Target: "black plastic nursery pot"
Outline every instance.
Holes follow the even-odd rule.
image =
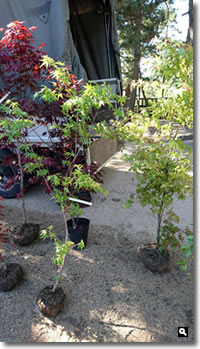
[[[155,272],[160,272],[158,273],[166,272],[170,271],[171,267],[170,257],[168,251],[164,250],[165,251],[160,251],[157,246],[156,244],[143,244],[145,245],[140,245],[137,250],[138,255],[141,260],[143,263],[150,271]]]
[[[38,239],[39,235],[39,232],[40,228],[39,224],[31,223],[25,223],[27,224],[23,224],[16,227],[14,229],[12,232],[12,237],[11,237],[13,242],[20,246],[23,246],[31,244],[34,240]]]
[[[69,240],[73,242],[75,243],[73,244],[78,244],[82,239],[86,248],[87,244],[89,228],[90,220],[89,220],[85,218],[76,218],[74,219],[75,227],[73,227],[73,220],[71,219],[67,221],[68,230],[69,234]],[[73,248],[75,249],[79,249],[78,245]]]
[[[5,267],[0,269],[0,291],[1,291],[5,292],[10,291],[15,287],[22,281],[23,277],[23,271],[22,267],[18,264],[14,263],[9,263],[11,264],[6,264],[3,266]]]
[[[52,316],[54,317],[61,312],[64,307],[65,295],[64,291],[61,287],[57,287],[53,293],[52,289],[53,291],[53,285],[48,285],[41,290],[36,300],[37,305],[40,310],[44,315],[48,316]]]
[[[92,201],[92,197],[90,192],[85,190],[80,190],[77,195],[78,195],[78,198],[82,200],[90,202]],[[88,207],[88,205],[86,204],[80,203],[80,207],[83,208]]]

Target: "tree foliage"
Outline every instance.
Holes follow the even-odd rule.
[[[0,92],[0,96],[7,91],[11,92],[11,97],[15,96],[19,100],[27,98],[30,91],[35,91],[38,87],[38,82],[42,77],[40,63],[41,56],[45,54],[42,50],[43,44],[36,48],[33,44],[34,39],[32,33],[37,28],[35,27],[26,28],[23,21],[16,20],[8,24],[6,29],[0,28],[4,35],[0,42],[0,75],[4,85],[4,89]]]
[[[172,5],[174,1],[172,0],[152,0],[154,1],[146,0],[117,0],[117,21],[119,29],[119,34],[121,53],[123,71],[126,85],[130,85],[132,80],[138,80],[141,72],[140,65],[141,58],[147,56],[155,50],[155,43],[151,40],[156,37],[159,37],[162,32],[164,27],[168,24],[171,15],[173,19]],[[130,109],[133,109],[135,95],[133,91],[132,99],[129,104]]]
[[[152,105],[149,110],[152,114],[152,118],[158,118],[172,120],[184,126],[193,127],[193,48],[191,44],[178,41],[172,41],[168,39],[164,39],[157,47],[156,53],[152,59],[152,68],[151,80],[145,87],[145,83],[143,84],[144,88],[148,89],[148,87],[153,81],[154,85],[154,89],[165,91],[165,99],[161,99]]]
[[[190,147],[186,145],[178,138],[172,136],[173,132],[173,127],[167,124],[161,125],[158,120],[156,127],[157,131],[153,137],[149,138],[138,139],[135,149],[130,155],[125,155],[125,160],[129,162],[130,166],[129,170],[134,173],[137,180],[136,188],[136,192],[131,194],[125,206],[128,208],[133,204],[135,195],[138,198],[142,206],[150,206],[152,213],[157,215],[157,243],[159,247],[166,248],[169,246],[177,247],[182,239],[178,226],[173,223],[179,223],[179,218],[173,210],[174,194],[179,200],[183,200],[187,195],[192,194],[191,158],[191,151]],[[145,131],[141,124],[141,130]],[[130,140],[131,138],[131,126],[130,128]],[[149,126],[151,122],[149,119]],[[147,121],[145,126],[148,125]],[[176,234],[179,233],[178,237]]]

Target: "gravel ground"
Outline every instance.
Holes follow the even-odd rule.
[[[6,262],[18,262],[23,268],[25,275],[22,283],[10,292],[0,292],[0,341],[7,343],[79,342],[158,343],[193,343],[193,311],[192,307],[193,289],[193,284],[175,262],[181,257],[176,253],[172,253],[172,267],[170,272],[161,274],[153,273],[145,268],[137,256],[137,248],[140,243],[155,241],[155,234],[156,220],[148,208],[142,208],[137,201],[131,210],[125,210],[122,205],[134,187],[131,179],[133,175],[124,173],[127,169],[127,164],[120,160],[120,153],[107,165],[104,171],[104,183],[110,194],[105,197],[99,194],[93,195],[93,206],[84,210],[83,215],[91,220],[87,247],[81,252],[75,250],[71,251],[65,266],[62,286],[66,294],[65,308],[56,318],[48,318],[41,314],[36,305],[36,297],[41,289],[54,281],[55,268],[50,259],[54,254],[54,247],[52,242],[39,240],[28,246],[20,247],[14,247],[5,243],[2,250]],[[39,186],[34,186],[26,194],[26,200],[29,222],[40,223],[42,229],[53,224],[59,238],[64,238],[64,226],[59,207],[43,192]],[[4,200],[4,222],[11,228],[21,223],[20,202],[16,200]],[[180,226],[182,230],[193,221],[193,204],[191,197],[181,202],[175,201],[175,210],[180,216]],[[176,331],[179,326],[189,326],[189,338],[179,338]],[[127,146],[126,151],[130,150]]]

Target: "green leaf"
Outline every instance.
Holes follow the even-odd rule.
[[[84,241],[82,239],[80,243],[78,243],[78,247],[82,249],[81,250],[85,247]]]

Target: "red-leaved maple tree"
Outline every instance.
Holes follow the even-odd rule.
[[[8,24],[6,29],[0,28],[0,31],[4,33],[4,35],[0,42],[0,74],[3,85],[0,91],[1,95],[8,91],[11,92],[11,97],[15,97],[19,101],[22,99],[26,99],[31,91],[35,91],[38,87],[38,82],[42,77],[42,69],[40,66],[40,60],[44,53],[41,48],[46,44],[41,44],[38,48],[33,45],[34,39],[32,33],[37,27],[32,27],[28,28],[25,26],[23,21],[15,21]]]

